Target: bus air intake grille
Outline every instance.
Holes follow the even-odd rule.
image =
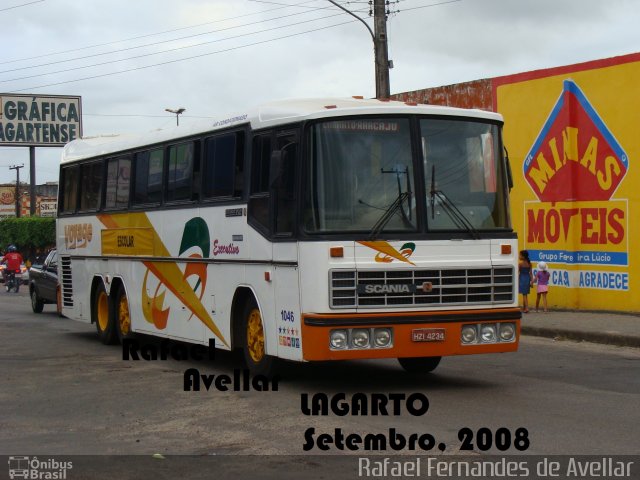
[[[482,305],[507,304],[514,302],[514,271],[512,267],[462,268],[404,270],[330,270],[330,308],[366,308],[402,306],[410,307],[421,306]]]
[[[61,281],[62,291],[62,301],[64,307],[73,307],[74,303],[73,302],[72,274],[71,265],[71,257],[61,257],[61,263],[62,277]]]

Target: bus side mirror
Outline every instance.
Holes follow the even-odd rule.
[[[509,191],[511,191],[514,185],[513,180],[512,172],[510,162],[509,155],[507,150],[506,147],[502,147],[504,148],[505,156],[505,162],[506,168],[507,180]]]

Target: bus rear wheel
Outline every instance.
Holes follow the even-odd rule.
[[[442,357],[413,357],[409,358],[398,358],[398,361],[404,370],[410,373],[427,373],[431,372],[436,369],[440,362]]]
[[[113,344],[117,339],[115,328],[115,322],[111,311],[109,299],[104,286],[100,283],[96,289],[92,306],[92,320],[95,322],[98,335],[103,344]]]
[[[116,296],[115,307],[115,317],[117,332],[117,336],[120,342],[126,339],[134,337],[131,328],[131,316],[127,297],[125,289],[123,285],[121,285]]]
[[[263,375],[270,378],[275,374],[277,366],[277,360],[276,358],[266,354],[264,325],[260,311],[254,299],[251,299],[246,305],[243,317],[242,330],[242,347],[245,364],[254,375]]]

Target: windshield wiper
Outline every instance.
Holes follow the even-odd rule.
[[[369,239],[371,240],[375,240],[380,232],[381,232],[386,225],[397,212],[399,209],[402,210],[402,216],[404,220],[410,223],[407,219],[402,208],[402,203],[410,196],[410,192],[402,192],[396,199],[385,211],[383,214],[372,228]]]
[[[391,173],[396,173],[398,191],[398,195],[394,202],[386,208],[383,214],[373,226],[370,235],[370,240],[374,240],[396,213],[400,210],[402,219],[407,227],[412,228],[411,216],[411,183],[408,168],[406,165],[404,171],[400,170],[398,165],[395,169],[389,170],[385,170],[381,168],[380,173],[386,174]],[[400,178],[401,173],[407,175],[406,191],[402,193],[402,188]],[[407,199],[408,209],[408,213],[404,211],[403,204]]]
[[[433,220],[435,216],[435,199],[438,198],[443,211],[447,214],[457,228],[461,230],[465,230],[475,239],[480,239],[480,233],[469,220],[456,206],[442,190],[436,189],[435,174],[435,165],[432,165],[432,174],[430,192],[430,203]]]

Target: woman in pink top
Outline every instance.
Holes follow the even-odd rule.
[[[535,281],[537,284],[536,311],[538,311],[541,298],[542,298],[544,311],[546,314],[547,310],[547,296],[549,285],[550,274],[546,263],[542,261],[537,263],[538,270],[535,276]]]

